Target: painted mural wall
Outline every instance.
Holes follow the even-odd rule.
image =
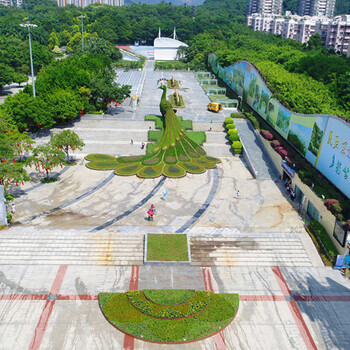
[[[264,82],[261,74],[251,63],[244,61],[240,61],[235,64],[228,67],[221,67],[215,54],[209,54],[209,62],[214,73],[220,78],[231,88],[251,107],[277,131],[282,136],[290,142],[312,164],[340,190],[350,199],[350,124],[334,116],[328,115],[307,115],[295,113],[289,110],[281,104],[275,98]]]

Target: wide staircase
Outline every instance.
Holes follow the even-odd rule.
[[[301,266],[305,267],[313,265],[309,258],[299,234],[293,234],[250,233],[245,235],[191,235],[190,238],[192,265],[205,266]]]
[[[33,227],[24,227],[16,228],[14,227],[10,229],[1,231],[0,238],[0,264],[40,264],[103,265],[139,265],[143,264],[143,243],[144,235],[136,233],[124,233],[109,231],[101,231],[97,233],[90,233],[85,231],[73,230],[56,230],[40,229]]]

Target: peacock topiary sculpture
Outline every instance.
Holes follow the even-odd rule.
[[[169,177],[183,177],[188,173],[192,173],[196,174],[203,173],[208,169],[216,168],[217,164],[221,162],[218,158],[208,156],[202,147],[187,136],[181,127],[180,122],[175,113],[171,104],[166,98],[167,87],[162,84],[159,88],[163,90],[160,103],[160,109],[164,122],[164,132],[159,142],[150,154],[138,156],[125,156],[117,158],[110,157],[106,161],[106,156],[99,161],[97,155],[88,155],[85,159],[90,161],[86,166],[90,168],[99,170],[103,168],[103,162],[106,166],[106,169],[115,169],[115,175],[136,175],[142,178],[155,178],[163,175]]]

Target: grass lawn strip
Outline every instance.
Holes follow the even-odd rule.
[[[148,234],[147,243],[147,261],[188,261],[189,259],[188,255],[187,234]]]
[[[99,303],[101,310],[108,321],[118,329],[136,338],[148,341],[169,344],[191,342],[209,337],[220,331],[232,321],[238,311],[239,299],[238,294],[214,294],[209,292],[211,297],[208,306],[196,315],[180,319],[160,319],[145,314],[133,307],[130,303],[126,293],[107,294],[103,293],[99,294]]]
[[[192,300],[196,292],[194,289],[184,290],[174,289],[164,290],[148,289],[143,290],[143,291],[146,298],[156,304],[170,306],[183,304]]]
[[[118,163],[114,160],[112,161],[107,160],[105,161],[91,161],[87,163],[86,162],[86,167],[90,169],[97,170],[113,170],[117,168],[118,167]]]
[[[84,157],[88,161],[95,161],[93,162],[102,161],[116,161],[116,158],[112,156],[104,154],[90,154]]]

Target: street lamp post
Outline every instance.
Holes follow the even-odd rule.
[[[80,15],[82,16],[77,17],[81,19],[82,25],[82,50],[84,53],[84,40],[83,25],[83,19],[86,18],[84,15]]]
[[[36,97],[35,86],[34,75],[33,62],[32,53],[31,40],[30,27],[36,27],[38,26],[34,24],[30,24],[28,20],[26,24],[20,24],[21,27],[27,27],[28,29],[29,37],[29,41],[30,57],[31,69],[32,81],[33,91],[33,95],[34,99]]]

